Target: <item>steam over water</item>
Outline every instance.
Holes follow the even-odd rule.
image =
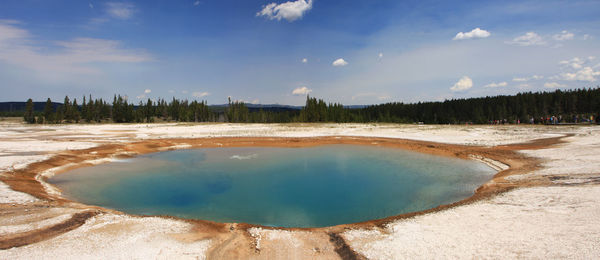
[[[472,195],[476,188],[491,178],[495,172],[484,164],[466,160],[428,155],[398,149],[364,146],[342,145],[329,145],[306,148],[214,148],[171,151],[145,155],[132,159],[79,169],[55,176],[49,181],[62,189],[65,196],[85,203],[120,210],[128,213],[151,215],[167,215],[224,222],[241,222],[273,226],[296,227],[317,227],[358,222],[422,210],[457,201]]]

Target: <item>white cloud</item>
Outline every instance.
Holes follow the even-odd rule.
[[[587,40],[591,38],[592,37],[588,34],[584,34],[583,36],[583,40]]]
[[[193,97],[200,98],[210,95],[210,93],[208,92],[193,92],[192,95]]]
[[[545,76],[538,75],[534,75],[530,77],[517,77],[513,78],[513,81],[518,82],[526,82],[532,80],[537,80],[545,78],[543,77]]]
[[[133,4],[129,3],[110,2],[106,4],[107,8],[107,12],[109,16],[119,19],[124,19],[122,20],[128,19],[132,17],[135,11],[135,7]]]
[[[489,31],[483,30],[479,28],[476,28],[469,32],[461,32],[457,33],[453,40],[462,40],[476,38],[486,38],[490,36],[491,34]]]
[[[580,70],[570,73],[569,72],[561,74],[561,78],[564,80],[573,81],[577,80],[578,81],[587,81],[592,82],[596,81],[596,76],[600,76],[600,71],[594,71],[592,67],[585,67]]]
[[[582,68],[585,61],[577,57],[574,58],[570,60],[564,60],[559,62],[560,65],[564,65],[569,67],[573,69],[580,69]]]
[[[94,7],[95,6],[91,3],[89,3],[89,8],[93,9]]]
[[[308,59],[306,58],[304,58],[300,61],[303,63],[307,63],[308,61]]]
[[[195,6],[196,6],[200,5],[200,1],[196,1],[192,4]]]
[[[463,76],[460,80],[451,87],[450,90],[455,91],[464,91],[469,89],[473,86],[473,82],[472,79],[467,76]]]
[[[137,63],[152,60],[152,57],[144,51],[125,49],[121,48],[119,41],[92,38],[77,38],[67,41],[60,41],[54,42],[54,46],[42,46],[35,41],[35,37],[31,35],[28,31],[21,29],[12,24],[0,23],[0,61],[19,66],[28,69],[36,71],[40,76],[45,76],[48,78],[67,78],[74,75],[81,74],[85,75],[96,74],[101,72],[94,63],[104,62],[111,63]],[[49,49],[53,51],[46,51]]]
[[[493,82],[484,86],[486,88],[490,88],[503,87],[507,86],[507,82],[503,82],[497,83]]]
[[[597,58],[593,56],[588,56],[587,58],[583,58],[575,57],[569,60],[564,60],[559,62],[563,69],[568,70],[552,78],[558,80],[558,79],[570,81],[585,81],[592,82],[596,81],[596,76],[600,76],[600,71],[595,70],[596,66],[592,67],[590,63]]]
[[[378,55],[378,58],[381,59],[383,58],[383,54],[381,51]]]
[[[574,38],[574,34],[569,32],[565,30],[564,29],[561,33],[553,35],[553,39],[557,40],[558,41],[572,40]]]
[[[135,97],[138,99],[144,99],[148,96],[145,95],[151,93],[151,90],[149,89],[145,89],[143,94],[141,94]]]
[[[312,92],[312,90],[307,88],[306,86],[302,86],[297,88],[292,91],[292,95],[306,95]]]
[[[566,85],[560,84],[556,82],[546,82],[544,85],[544,87],[549,88],[553,88],[566,87]]]
[[[186,90],[182,90],[181,93],[184,94],[188,94],[188,91]]]
[[[343,59],[344,58],[340,58],[336,60],[332,63],[332,65],[337,67],[338,66],[344,66],[348,65],[348,62]]]
[[[541,36],[540,36],[534,32],[527,32],[527,33],[521,36],[519,36],[510,41],[505,42],[505,43],[513,45],[524,46],[545,45],[546,43]]]
[[[272,20],[278,20],[284,19],[290,22],[292,22],[298,19],[302,18],[303,15],[312,8],[312,0],[297,0],[295,1],[290,1],[280,4],[272,3],[265,5],[261,11],[256,13],[256,16],[264,16]]]

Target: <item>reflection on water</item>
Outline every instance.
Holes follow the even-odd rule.
[[[307,148],[216,148],[170,151],[141,156],[133,159],[79,169],[56,176],[49,181],[60,187],[66,196],[85,203],[102,206],[136,214],[163,215],[204,219],[223,222],[242,222],[275,226],[298,227],[315,227],[357,222],[426,209],[460,200],[471,195],[476,188],[492,177],[494,171],[483,164],[465,160],[427,155],[396,149],[346,145],[331,145]]]

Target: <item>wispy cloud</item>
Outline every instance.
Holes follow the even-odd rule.
[[[453,40],[463,40],[477,38],[486,38],[490,36],[491,34],[489,31],[483,30],[479,28],[475,28],[469,32],[461,32],[457,33]]]
[[[472,88],[473,84],[473,83],[472,79],[467,76],[463,76],[461,79],[450,88],[450,90],[455,92],[464,91],[469,89]]]
[[[262,16],[266,17],[271,20],[278,20],[284,19],[290,22],[297,20],[303,17],[304,14],[312,8],[312,0],[299,0],[295,1],[289,1],[281,4],[271,3],[267,5],[263,6],[262,10],[256,13],[256,16]]]
[[[200,98],[207,96],[211,95],[210,94],[209,92],[193,92],[192,95],[193,97]]]
[[[508,85],[508,83],[506,82],[501,82],[497,83],[493,82],[484,86],[486,88],[491,88],[504,87]]]
[[[557,83],[558,82],[546,82],[544,85],[545,88],[553,88],[566,87],[566,85]]]
[[[531,80],[536,80],[543,79],[544,77],[540,75],[532,75],[534,76],[526,77],[516,77],[512,79],[513,81],[518,82],[527,82]]]
[[[369,93],[359,93],[351,97],[353,98],[350,99],[355,100],[366,97],[373,97],[380,101],[390,100],[391,98],[392,97],[386,94],[377,93],[371,92],[367,92]]]
[[[192,4],[195,6],[197,6],[201,4],[201,2],[200,1],[196,1]]]
[[[106,4],[107,8],[107,12],[111,17],[124,20],[128,19],[132,17],[136,10],[134,5],[130,3],[112,2],[110,2]]]
[[[534,32],[527,32],[527,33],[521,36],[519,36],[515,38],[511,41],[506,41],[505,43],[512,45],[523,46],[525,46],[546,45],[547,43],[541,36]]]
[[[559,62],[559,64],[565,66],[569,67],[573,69],[581,69],[583,66],[585,62],[585,60],[578,57],[576,57],[570,60],[564,60]]]
[[[93,38],[77,38],[67,41],[58,41],[49,46],[43,46],[26,30],[20,28],[13,24],[0,23],[0,61],[19,66],[31,70],[36,71],[38,75],[45,75],[55,78],[61,75],[94,74],[102,73],[101,71],[94,63],[138,63],[152,60],[152,56],[142,50],[134,50],[121,48],[119,41]]]
[[[574,34],[565,30],[564,29],[561,33],[553,35],[553,39],[559,41],[563,41],[570,40],[574,39]]]

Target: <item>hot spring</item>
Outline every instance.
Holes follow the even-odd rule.
[[[271,148],[261,147],[192,149],[161,152],[70,171],[51,178],[49,182],[59,187],[67,198],[88,204],[114,209],[133,214],[154,215],[166,215],[223,222],[240,222],[270,226],[289,227],[319,227],[373,220],[405,213],[423,210],[458,201],[472,195],[477,187],[491,179],[495,171],[482,163],[467,160],[430,155],[398,149],[355,145],[327,145],[305,148]]]

